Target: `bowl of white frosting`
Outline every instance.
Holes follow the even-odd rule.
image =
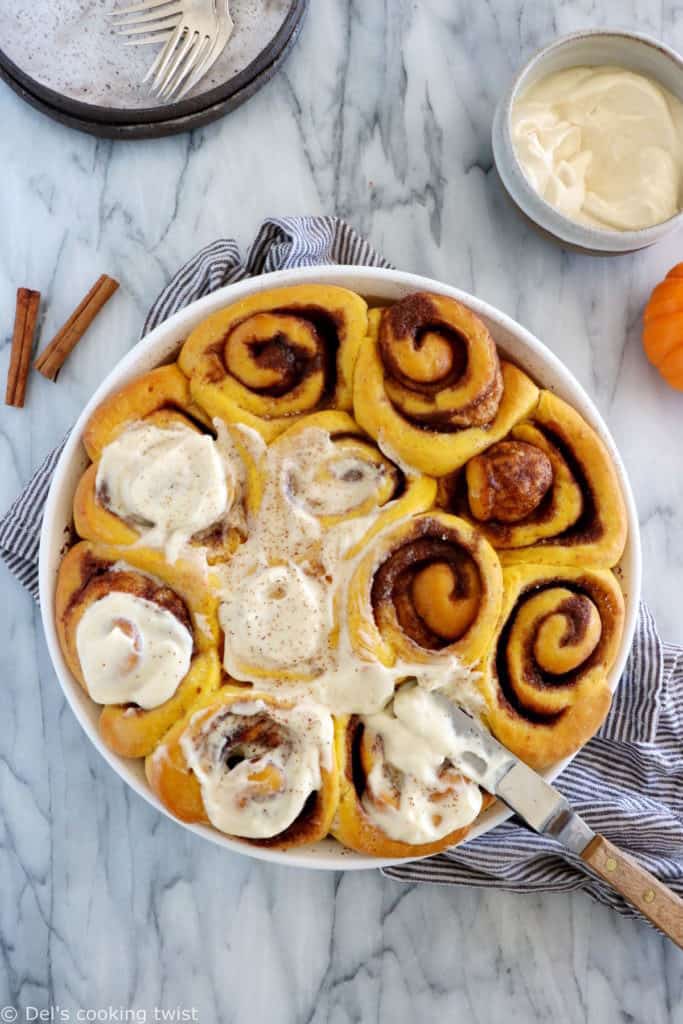
[[[519,208],[538,228],[570,247],[602,254],[618,254],[647,247],[683,225],[683,59],[674,51],[647,35],[619,31],[589,30],[563,37],[542,50],[524,66],[498,105],[493,124],[493,150],[497,169],[507,192]]]

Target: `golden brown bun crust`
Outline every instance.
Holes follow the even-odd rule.
[[[352,409],[352,379],[357,356],[367,330],[367,304],[359,295],[340,287],[314,284],[269,290],[252,295],[208,317],[190,334],[179,356],[179,366],[189,379],[193,398],[210,417],[219,416],[229,423],[245,423],[270,441],[302,415],[328,408]]]
[[[616,659],[624,627],[624,598],[614,575],[609,571],[529,564],[504,568],[504,602],[496,635],[482,663],[481,688],[487,705],[486,718],[491,731],[506,746],[533,768],[544,768],[577,751],[599,729],[609,709],[612,698],[607,676]]]

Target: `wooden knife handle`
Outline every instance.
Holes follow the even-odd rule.
[[[678,947],[683,949],[683,901],[675,893],[622,851],[601,835],[597,835],[582,852],[581,857],[598,875],[642,913],[648,920],[668,936]]]

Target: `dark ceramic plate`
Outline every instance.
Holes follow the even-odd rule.
[[[117,138],[153,138],[180,133],[213,121],[236,108],[270,80],[289,54],[300,34],[309,0],[294,0],[289,5],[278,31],[262,50],[244,68],[227,80],[183,101],[151,107],[108,107],[101,104],[87,103],[56,91],[44,85],[21,68],[0,48],[0,76],[18,95],[35,108],[64,124],[100,137]]]

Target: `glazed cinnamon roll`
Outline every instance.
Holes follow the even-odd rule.
[[[549,391],[543,391],[537,407],[529,419],[515,426],[507,437],[471,460],[461,474],[440,481],[439,504],[472,520],[500,554],[503,564],[533,561],[581,566],[610,567],[616,564],[623,552],[626,536],[626,514],[622,494],[611,458],[600,438],[574,409]]]
[[[611,697],[608,675],[617,655],[623,629],[624,603],[621,590],[611,571],[528,564],[504,569],[504,604],[494,640],[484,660],[480,686],[486,702],[485,719],[496,738],[534,768],[543,768],[575,752],[598,730],[610,707]]]
[[[473,782],[465,778],[449,760],[447,746],[440,744],[438,731],[426,736],[415,727],[416,718],[424,722],[421,704],[430,697],[418,687],[408,684],[400,688],[390,705],[384,711],[368,716],[352,716],[337,720],[336,736],[340,776],[340,801],[332,832],[344,845],[358,851],[381,857],[424,856],[462,842],[484,806],[490,802]]]
[[[362,536],[344,552],[347,558],[353,557],[368,539],[380,532],[393,522],[432,507],[436,496],[436,482],[430,477],[406,474],[372,443],[347,413],[330,410],[302,418],[275,441],[271,452],[281,451],[286,468],[281,478],[286,505],[315,518],[324,532],[362,518]],[[343,536],[349,536],[349,531],[344,527]]]
[[[487,541],[462,519],[442,513],[429,512],[404,521],[383,533],[370,546],[358,565],[349,588],[348,621],[352,643],[357,653],[392,667],[397,659],[421,663],[434,661],[444,656],[455,655],[466,665],[473,665],[488,647],[499,615],[502,595],[502,576],[498,557]]]
[[[158,553],[140,548],[124,550],[81,541],[68,552],[60,565],[56,591],[56,621],[61,648],[71,672],[94,702],[103,706],[99,728],[108,747],[126,757],[145,757],[171,726],[203,694],[218,688],[220,678],[216,600],[190,566],[178,564],[171,570]]]
[[[170,562],[175,560],[188,543],[205,551],[209,564],[228,558],[245,535],[252,461],[244,439],[237,429],[218,424],[218,438],[195,420],[187,382],[176,366],[164,366],[132,382],[106,400],[93,415],[85,429],[84,444],[94,461],[81,477],[74,499],[74,522],[77,533],[85,539],[116,545],[131,545],[143,539],[145,546],[164,548]]]
[[[338,286],[304,285],[258,293],[210,316],[191,333],[179,355],[179,366],[189,379],[193,397],[211,417],[218,416],[230,423],[241,422],[257,430],[268,441],[292,424],[292,418],[328,407],[351,410],[353,373],[358,351],[367,329],[367,305],[361,297]]]
[[[219,831],[259,845],[283,849],[315,841],[328,834],[338,800],[339,785],[331,714],[317,705],[282,700],[248,689],[226,686],[202,701],[182,721],[178,721],[146,763],[147,776],[153,791],[172,814],[184,821],[212,824]]]
[[[359,355],[354,380],[354,417],[388,454],[395,452],[409,467],[438,477],[451,472],[509,432],[514,424],[528,414],[537,401],[538,389],[522,371],[508,362],[500,362],[495,344],[483,322],[458,301],[431,293],[416,293],[383,310],[372,310],[369,316],[369,339]]]

